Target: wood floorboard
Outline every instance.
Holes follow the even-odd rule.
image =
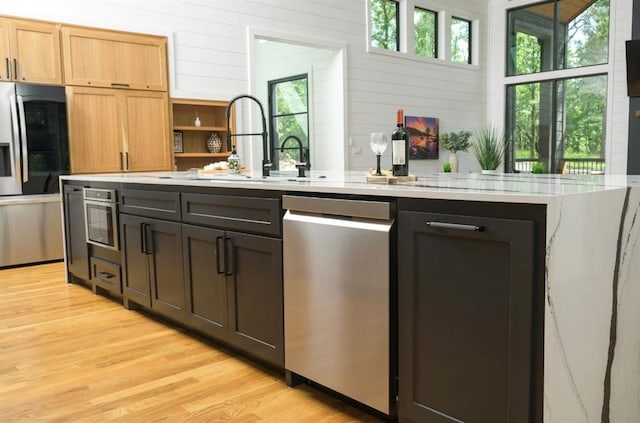
[[[0,422],[129,422],[231,422],[244,423],[265,422],[282,423],[317,422],[321,423],[382,422],[377,418],[309,386],[290,388],[286,386],[282,376],[181,330],[155,320],[140,312],[127,310],[116,301],[94,294],[87,287],[65,283],[63,262],[0,270]]]

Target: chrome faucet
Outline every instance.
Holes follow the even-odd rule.
[[[308,149],[304,147],[302,141],[298,137],[294,135],[290,135],[283,140],[280,147],[280,152],[284,152],[285,148],[285,144],[291,139],[296,141],[298,145],[299,155],[299,161],[294,165],[298,170],[298,177],[305,177],[305,170],[310,170],[310,160],[308,152]]]
[[[256,97],[246,94],[242,94],[232,99],[227,106],[226,111],[227,133],[227,150],[232,151],[232,137],[245,136],[254,136],[261,135],[262,137],[263,156],[262,163],[262,176],[264,177],[269,176],[272,164],[270,160],[269,153],[268,136],[264,109],[260,101]],[[247,98],[253,100],[259,107],[261,115],[262,129],[262,133],[231,133],[230,126],[230,115],[232,106],[238,99]]]

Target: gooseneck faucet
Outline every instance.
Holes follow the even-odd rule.
[[[262,176],[264,177],[269,176],[272,164],[270,160],[269,153],[268,136],[264,109],[260,101],[256,97],[246,94],[241,94],[232,99],[227,106],[226,111],[227,133],[227,150],[231,152],[232,146],[232,137],[245,136],[254,136],[261,135],[262,137],[263,156],[262,165]],[[262,127],[262,132],[258,133],[232,133],[230,129],[230,115],[232,106],[238,99],[247,98],[253,100],[259,107],[261,115]]]
[[[298,177],[305,177],[305,169],[308,170],[310,169],[310,160],[308,156],[308,150],[303,145],[302,141],[298,137],[294,135],[290,135],[285,138],[281,144],[280,148],[280,152],[284,152],[287,141],[292,140],[296,141],[298,145],[299,153],[299,161],[294,165],[298,170]],[[305,155],[305,149],[307,152]]]

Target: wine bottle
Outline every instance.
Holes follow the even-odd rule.
[[[392,172],[394,176],[408,176],[409,172],[409,148],[408,133],[404,126],[404,112],[402,108],[397,111],[397,125],[391,135],[392,153]]]

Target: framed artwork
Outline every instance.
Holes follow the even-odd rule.
[[[438,159],[439,155],[439,118],[429,117],[405,116],[405,127],[408,133],[409,139],[409,159]]]
[[[173,136],[173,143],[174,149],[172,150],[176,153],[182,153],[183,151],[183,133],[179,131],[174,131]]]

